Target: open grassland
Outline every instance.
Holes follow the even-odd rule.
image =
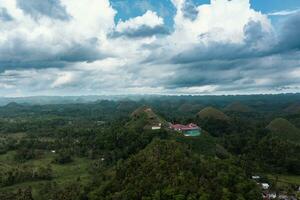
[[[276,180],[276,176],[278,177],[278,182],[282,184],[287,184],[300,185],[300,176],[292,175],[283,175],[279,174],[279,175],[268,175],[268,178],[272,180]]]
[[[21,133],[16,133],[4,134],[0,134],[0,140],[4,140],[8,138],[12,139],[19,140],[26,137],[27,135],[26,133],[20,132]]]
[[[12,167],[16,167],[19,165],[45,166],[51,165],[53,173],[53,179],[50,181],[55,181],[59,185],[64,185],[75,181],[80,178],[80,183],[87,183],[89,177],[88,168],[91,162],[91,160],[83,158],[73,158],[73,162],[66,164],[62,165],[56,164],[52,162],[54,158],[55,154],[49,152],[45,152],[41,158],[28,161],[25,163],[18,163],[14,161],[14,157],[15,151],[11,151],[5,154],[0,155],[0,170],[8,169]],[[29,186],[32,187],[34,197],[37,197],[37,192],[42,184],[48,181],[28,181],[30,182],[25,182],[13,185],[8,187],[4,187],[0,188],[0,191],[15,191],[21,188],[25,188]]]

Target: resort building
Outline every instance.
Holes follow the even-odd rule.
[[[183,133],[186,136],[199,136],[201,133],[201,128],[195,124],[193,123],[191,123],[187,125],[177,124],[170,124],[170,129]]]

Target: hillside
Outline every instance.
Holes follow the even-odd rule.
[[[282,118],[276,118],[278,119],[274,119],[267,127],[272,133],[274,135],[279,137],[280,138],[288,140],[294,142],[300,142],[300,130],[292,124],[287,120]]]
[[[252,110],[249,106],[245,105],[240,102],[234,102],[230,104],[223,110],[230,112],[251,112]]]
[[[211,107],[207,107],[203,109],[197,114],[197,117],[201,119],[205,119],[209,118],[214,119],[226,121],[229,120],[229,117],[221,111],[215,108]]]
[[[130,127],[131,126],[138,127],[142,126],[145,129],[150,129],[154,126],[159,126],[159,125],[163,126],[167,124],[167,122],[162,118],[155,113],[150,107],[146,106],[142,106],[134,111],[130,116],[131,117],[131,121],[128,123]]]
[[[184,112],[182,113],[188,112],[197,113],[198,110],[203,108],[203,106],[199,104],[185,103],[181,105],[180,106],[178,109],[179,112]]]
[[[284,111],[289,113],[292,114],[300,114],[300,103],[295,103],[290,105],[285,109],[284,110]]]
[[[102,190],[97,191],[96,196],[101,199],[179,199],[199,199],[228,199],[225,197],[229,196],[233,199],[259,199],[260,194],[256,184],[250,181],[240,168],[224,161],[215,159],[207,160],[193,154],[187,146],[174,141],[160,140],[154,140],[152,143],[135,155],[121,163],[114,173],[113,178],[104,185]],[[237,191],[235,189],[241,185],[248,185],[241,190]],[[227,176],[231,178],[229,183]]]

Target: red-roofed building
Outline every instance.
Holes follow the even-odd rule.
[[[181,132],[186,136],[199,136],[200,134],[200,129],[201,131],[200,127],[193,123],[191,123],[187,125],[177,124],[170,124],[170,129]]]

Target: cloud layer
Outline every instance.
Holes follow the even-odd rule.
[[[173,27],[167,26],[163,17],[151,10],[145,10],[144,14],[125,20],[114,20],[118,11],[113,8],[110,0],[90,0],[88,5],[84,0],[49,0],[41,1],[1,0],[0,8],[0,95],[8,96],[41,95],[129,94],[144,93],[173,94],[232,94],[294,92],[299,91],[300,83],[300,30],[300,12],[296,10],[264,14],[252,9],[249,0],[211,0],[210,4],[197,5],[191,0],[175,0],[171,1],[176,10]],[[285,16],[275,27],[268,16]]]

